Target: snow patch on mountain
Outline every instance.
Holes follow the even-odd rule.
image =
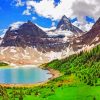
[[[90,23],[84,24],[80,22],[76,21],[72,24],[77,27],[83,31],[86,32],[90,30],[94,24],[95,23]]]
[[[3,38],[5,34],[1,34],[3,35],[0,35],[1,38]]]
[[[12,49],[11,48],[11,52],[16,53],[16,50]]]
[[[85,25],[85,30],[88,31],[91,29],[94,24],[95,23],[90,23]]]
[[[3,55],[4,53],[8,48],[7,46],[6,48],[2,48],[0,51],[0,54]]]
[[[8,29],[3,29],[1,33],[0,34],[0,38],[3,38],[5,34]]]
[[[20,26],[24,24],[26,22],[16,22],[10,25],[12,31],[13,30],[17,30]]]
[[[55,30],[57,28],[54,26],[49,28],[43,27],[37,24],[34,24],[37,26],[41,29],[46,32],[51,30]]]
[[[62,35],[63,36],[67,37],[72,35],[75,34],[70,31],[66,30],[56,30],[54,31],[48,31],[47,33],[49,37]]]
[[[99,37],[97,37],[96,36],[95,41],[98,41],[99,39]]]

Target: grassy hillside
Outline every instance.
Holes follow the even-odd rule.
[[[88,52],[82,52],[79,54],[75,54],[67,58],[60,60],[58,60],[58,59],[51,62],[45,65],[47,66],[44,67],[48,67],[53,68],[60,71],[61,72],[65,74],[63,75],[68,75],[75,74],[78,78],[79,76],[79,79],[85,83],[87,83],[87,85],[94,85],[99,81],[100,75],[100,45],[96,47],[92,50]]]
[[[99,45],[92,50],[88,52],[81,52],[80,54],[76,54],[64,59],[60,60],[55,60],[47,64],[45,64],[44,68],[52,68],[58,70],[62,73],[62,76],[59,77],[50,81],[47,83],[36,87],[26,88],[6,88],[0,87],[0,100],[100,100],[100,45]]]

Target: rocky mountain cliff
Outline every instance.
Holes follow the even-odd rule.
[[[85,33],[80,29],[72,24],[69,18],[68,18],[64,15],[58,23],[57,27],[55,28],[57,29],[50,30],[46,32],[51,36],[56,35],[54,36],[61,35],[67,37],[67,38],[72,37],[72,38],[75,37],[79,36]]]
[[[77,51],[79,49],[86,48],[87,49],[91,49],[91,47],[93,47],[100,43],[100,17],[93,26],[92,29],[85,34],[84,34],[81,36],[74,39],[72,45],[71,43],[71,47],[75,48],[73,49]]]
[[[41,38],[47,38],[47,34],[34,24],[30,21],[28,21],[28,22],[23,24],[18,27],[18,29],[14,29],[11,27],[9,28],[4,37],[3,41],[1,45],[2,46],[6,47],[7,46],[16,46],[20,47],[29,46],[34,46],[36,42],[42,42]]]
[[[84,32],[77,27],[73,25],[72,24],[69,18],[68,18],[64,15],[59,22],[57,26],[57,30],[65,30],[70,31],[74,33],[81,33]]]
[[[57,58],[60,59],[70,55],[78,52],[87,48],[88,47],[94,46],[99,43],[100,39],[100,19],[97,21],[89,32],[83,34],[83,32],[79,29],[75,27],[70,23],[69,19],[65,16],[64,15],[58,24],[56,29],[48,32],[45,32],[37,26],[31,22],[29,21],[20,25],[20,26],[14,29],[15,28],[10,27],[6,33],[0,46],[0,61],[6,61],[11,63],[24,64],[30,64],[39,65],[43,63],[47,63],[47,62]],[[79,34],[76,33],[78,32]]]

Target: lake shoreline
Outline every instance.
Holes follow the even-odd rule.
[[[58,70],[54,70],[54,69],[49,68],[44,70],[48,70],[50,72],[47,74],[51,74],[53,76],[47,80],[47,81],[35,83],[33,84],[4,84],[6,83],[0,84],[0,86],[8,88],[11,88],[16,87],[20,88],[23,87],[21,88],[25,87],[28,88],[42,85],[50,81],[51,80],[56,78],[60,76],[61,74]]]

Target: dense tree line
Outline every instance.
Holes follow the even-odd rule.
[[[8,64],[3,62],[0,62],[0,67],[4,66],[8,66]]]

